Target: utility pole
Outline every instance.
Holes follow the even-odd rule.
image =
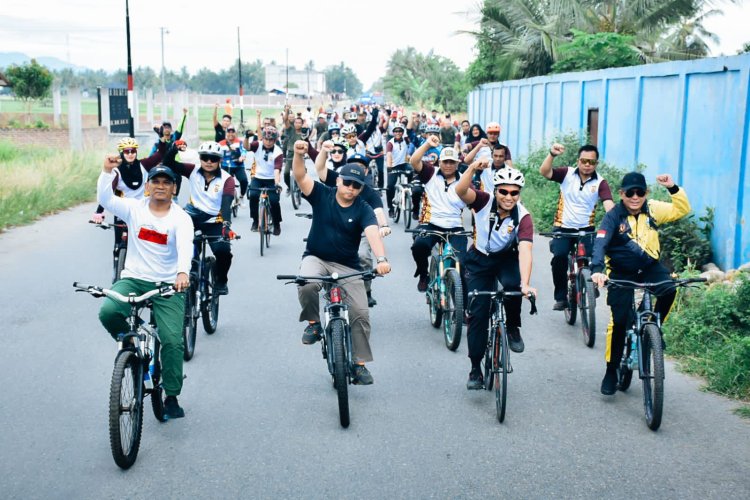
[[[237,30],[238,56],[238,66],[239,88],[240,110],[240,128],[244,128],[244,97],[243,99],[244,94],[242,80],[241,60],[240,37],[240,28],[238,25]]]
[[[289,95],[289,65],[288,60],[289,50],[287,47],[286,52],[286,100],[288,103]]]
[[[130,33],[129,8],[129,2],[126,0],[126,32],[127,54],[127,95],[129,124],[129,134],[132,139],[134,136],[134,123],[133,119],[134,97],[134,86],[132,70],[131,56]]]
[[[161,37],[161,72],[162,94],[162,120],[166,120],[166,110],[167,102],[165,78],[165,68],[164,45],[164,35],[169,33],[168,29],[164,27],[160,27]]]

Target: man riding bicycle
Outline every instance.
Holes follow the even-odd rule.
[[[671,279],[669,270],[659,262],[660,248],[658,226],[664,223],[675,221],[689,214],[691,208],[685,191],[674,183],[671,174],[661,174],[656,177],[657,182],[668,190],[673,203],[647,199],[648,189],[645,178],[641,173],[631,172],[624,176],[619,190],[621,202],[606,214],[596,234],[591,268],[593,273],[591,279],[599,286],[603,286],[609,278],[643,282],[659,282]],[[634,293],[632,289],[614,288],[608,290],[607,302],[611,309],[611,317],[608,326],[605,354],[606,370],[601,386],[601,394],[612,395],[616,392],[618,368],[622,357],[626,330],[631,321],[631,306]],[[655,312],[665,321],[673,303],[676,294],[674,286],[663,285],[653,290],[657,298]]]
[[[268,126],[262,130],[262,141],[249,143],[249,139],[245,139],[244,147],[250,155],[254,155],[256,168],[251,184],[250,198],[250,209],[252,221],[252,231],[257,233],[259,223],[258,219],[259,215],[258,203],[261,195],[258,189],[277,186],[277,191],[269,191],[269,199],[271,206],[271,214],[274,222],[273,235],[280,235],[281,230],[280,223],[282,219],[280,204],[281,175],[284,159],[283,151],[276,143],[279,134],[275,127]]]
[[[236,129],[231,124],[226,130],[226,139],[219,142],[223,155],[221,161],[221,168],[237,179],[240,185],[240,191],[241,201],[246,196],[248,185],[248,179],[244,164],[245,158],[245,152],[242,147],[242,142],[237,136]]]
[[[141,295],[171,282],[178,293],[168,297],[155,296],[151,299],[161,342],[162,376],[164,389],[167,396],[165,403],[165,413],[170,418],[182,418],[185,412],[178,403],[183,381],[183,338],[182,333],[185,297],[181,292],[189,286],[189,274],[192,251],[193,224],[186,212],[171,200],[175,192],[175,175],[171,169],[163,166],[154,167],[149,171],[147,185],[150,196],[139,199],[118,197],[112,187],[115,176],[113,169],[121,165],[123,159],[116,156],[109,156],[105,160],[97,185],[97,195],[99,203],[127,224],[128,231],[132,235],[128,240],[128,255],[121,279],[112,286],[112,290],[126,296],[131,293]],[[100,321],[113,338],[129,330],[127,319],[130,314],[130,305],[106,298],[99,312]]]
[[[358,252],[363,231],[376,257],[378,274],[387,274],[390,270],[383,243],[379,235],[377,221],[373,209],[359,197],[365,183],[364,169],[358,164],[348,164],[341,168],[335,189],[314,181],[306,172],[304,157],[309,145],[304,141],[297,141],[294,146],[293,173],[303,195],[312,206],[313,214],[312,223],[299,271],[300,276],[327,275],[335,272],[345,274],[361,270]],[[364,385],[372,384],[374,379],[364,364],[373,360],[369,342],[371,328],[364,284],[360,279],[342,285],[349,310],[352,335],[353,361],[355,365],[353,383]],[[309,322],[301,339],[304,344],[312,344],[321,339],[322,330],[319,311],[319,296],[320,284],[311,283],[299,288],[298,293],[301,308],[300,320]]]

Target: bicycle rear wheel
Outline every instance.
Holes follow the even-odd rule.
[[[266,248],[269,248],[271,239],[272,232],[271,227],[277,223],[277,222],[273,220],[270,209],[270,205],[266,203],[266,217],[267,219],[266,224],[267,230],[265,233],[265,244]]]
[[[216,262],[214,257],[207,257],[204,266],[204,271],[207,282],[204,286],[206,287],[201,304],[201,312],[202,322],[206,333],[211,334],[215,333],[217,327],[219,311],[219,295],[214,292],[217,280],[216,273]]]
[[[444,336],[446,347],[453,352],[457,349],[460,343],[462,333],[464,310],[462,285],[459,272],[452,268],[447,270],[444,280],[446,293],[445,297],[446,305],[443,315]]]
[[[153,357],[153,372],[151,376],[153,384],[153,388],[151,392],[151,400],[152,408],[155,418],[160,422],[165,422],[167,418],[164,411],[164,391],[161,382],[160,348],[160,343],[157,337],[155,343]]]
[[[143,362],[133,351],[125,350],[119,352],[115,361],[110,388],[109,409],[109,427],[111,451],[115,462],[121,469],[128,469],[136,460],[141,440],[143,413]]]
[[[593,348],[595,344],[596,336],[596,309],[595,286],[591,279],[591,272],[587,267],[580,270],[578,277],[579,305],[581,316],[581,321],[583,340],[586,346]]]
[[[402,188],[397,184],[393,200],[393,214],[394,212],[393,220],[395,224],[399,222],[402,210],[402,202],[401,204],[402,196]]]
[[[330,323],[333,355],[333,372],[334,386],[337,392],[340,422],[341,426],[345,428],[349,426],[350,422],[348,395],[348,368],[346,362],[347,358],[346,356],[344,343],[345,327],[344,321],[340,319],[335,319]]]
[[[191,278],[190,282],[190,286],[186,292],[185,297],[185,305],[183,331],[183,357],[184,361],[190,361],[194,355],[197,332],[196,295],[197,284],[195,280]]]
[[[113,283],[121,279],[121,274],[123,270],[125,265],[125,261],[127,253],[127,247],[122,245],[117,251],[116,257],[116,261],[114,267],[114,272]]]
[[[405,229],[409,229],[411,225],[412,219],[412,208],[411,193],[407,193],[404,198],[404,223]]]
[[[664,364],[661,332],[657,325],[648,323],[643,326],[641,341],[642,363],[640,370],[640,374],[643,384],[644,409],[648,426],[651,430],[657,430],[660,426],[662,418],[664,387]]]
[[[568,273],[567,290],[567,305],[564,311],[566,322],[570,325],[574,325],[577,317],[577,300],[576,283],[575,278],[571,278],[571,274],[574,267],[574,263],[573,256],[570,254],[569,259]]]
[[[501,424],[504,420],[506,411],[507,391],[507,376],[509,372],[509,355],[508,340],[504,324],[500,324],[494,331],[495,339],[493,343],[492,364],[492,375],[495,394],[497,418]]]
[[[265,241],[266,235],[268,231],[268,215],[267,210],[265,204],[260,203],[259,210],[259,226],[258,231],[260,238],[260,255],[263,256],[264,255]]]
[[[437,263],[436,258],[433,254],[430,259],[428,280],[429,278],[429,287],[426,292],[426,297],[429,309],[430,317],[430,322],[434,328],[438,328],[442,322],[443,312],[440,306],[440,292],[437,277]]]

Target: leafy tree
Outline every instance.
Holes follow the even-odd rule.
[[[45,67],[37,63],[34,58],[30,62],[21,66],[15,65],[10,66],[5,73],[16,97],[26,102],[27,114],[26,120],[29,124],[31,113],[31,108],[33,101],[40,100],[49,96],[53,79],[52,73]]]
[[[604,32],[589,34],[574,29],[574,37],[572,41],[559,47],[558,54],[558,61],[553,65],[552,72],[559,73],[573,71],[593,70],[614,67],[621,67],[637,65],[643,62],[632,44],[633,37],[616,33]]]
[[[746,42],[742,47],[741,49],[737,51],[738,56],[739,54],[750,53],[750,42]]]
[[[349,96],[359,96],[362,92],[363,86],[360,80],[357,78],[352,69],[345,65],[342,61],[339,65],[327,67],[324,71],[326,78],[326,89],[328,93],[334,93],[345,94]]]

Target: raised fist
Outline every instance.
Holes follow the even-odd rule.
[[[672,188],[675,184],[675,183],[671,175],[669,174],[659,174],[661,175],[657,175],[656,179],[659,184],[667,188]]]
[[[432,147],[434,148],[440,145],[440,139],[438,136],[434,135],[430,135],[427,140],[428,144]]]
[[[308,143],[303,140],[299,140],[295,142],[294,146],[294,150],[295,154],[301,155],[303,156],[307,153],[308,149]]]
[[[561,144],[557,143],[553,143],[550,149],[550,154],[553,156],[558,156],[564,153],[565,151],[565,146]]]
[[[330,154],[334,146],[333,142],[331,140],[327,140],[322,143],[321,147],[323,151]]]

